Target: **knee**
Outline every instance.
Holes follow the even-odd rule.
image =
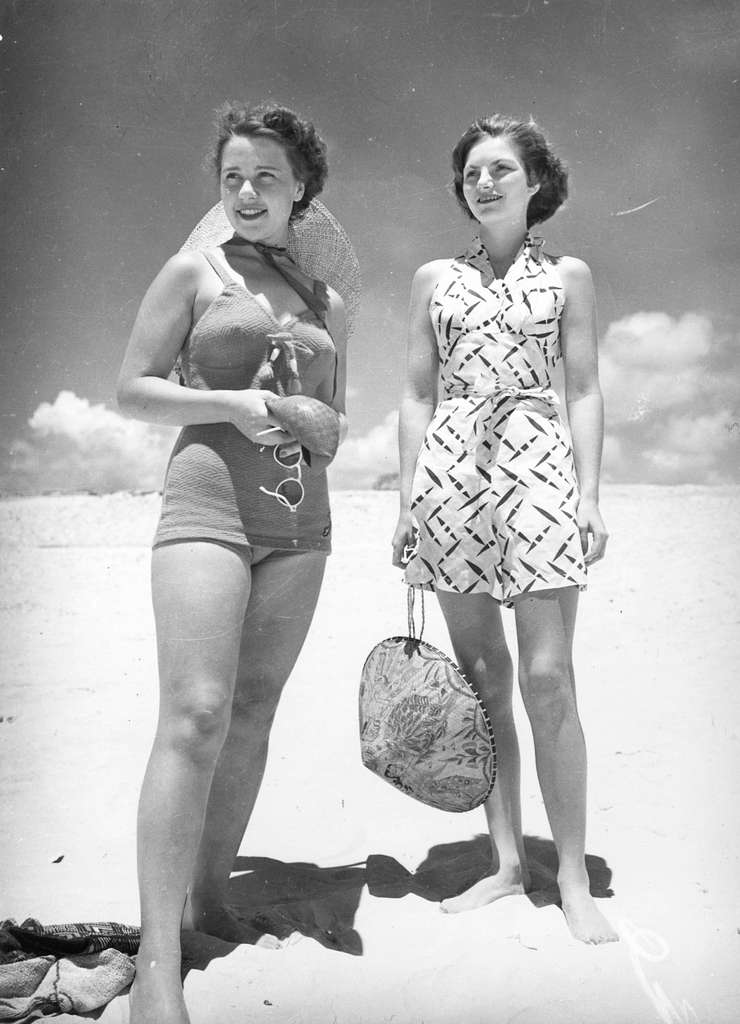
[[[173,701],[165,711],[165,718],[172,741],[180,750],[196,760],[211,760],[218,755],[226,735],[230,719],[231,702],[228,693],[223,689],[215,685],[203,685],[195,692],[189,692]]]
[[[460,667],[467,679],[491,713],[502,712],[511,708],[512,690],[512,665],[510,656],[505,646],[485,648],[473,655],[460,659]]]
[[[534,731],[544,729],[549,731],[559,729],[567,717],[576,711],[571,668],[567,663],[545,657],[536,659],[529,663],[520,665],[519,676],[523,702]]]
[[[238,679],[232,707],[232,728],[238,728],[244,731],[268,735],[271,728],[285,682],[285,679],[267,671],[251,672],[248,677]]]

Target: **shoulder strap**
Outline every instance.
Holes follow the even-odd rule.
[[[215,255],[207,250],[202,250],[202,255],[212,268],[224,285],[236,283],[236,277],[230,274]]]

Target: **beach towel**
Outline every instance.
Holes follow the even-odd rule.
[[[96,953],[57,958],[51,955],[0,965],[0,1021],[21,1024],[61,1013],[86,1013],[104,1006],[131,984],[136,973],[133,959],[120,951],[108,948]]]

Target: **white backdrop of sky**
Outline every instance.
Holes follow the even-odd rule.
[[[450,149],[472,118],[497,110],[537,118],[571,168],[571,199],[543,229],[550,251],[582,256],[594,272],[602,331],[601,366],[607,405],[606,479],[629,482],[718,484],[740,479],[740,387],[737,201],[737,107],[740,10],[733,0],[433,0],[343,2],[339,0],[6,0],[0,9],[0,85],[2,100],[0,329],[2,333],[0,490],[5,493],[159,487],[172,434],[124,419],[115,411],[114,382],[136,309],[150,280],[217,197],[216,183],[204,166],[214,109],[226,99],[275,100],[312,117],[329,144],[331,178],[322,198],[348,230],[359,257],[364,282],[362,307],[349,354],[349,405],[352,433],[331,472],[334,486],[365,487],[395,468],[395,427],[404,357],[404,331],[410,279],[419,263],[464,249],[473,229],[450,196]]]

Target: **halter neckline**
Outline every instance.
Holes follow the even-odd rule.
[[[540,261],[545,240],[538,236],[533,236],[528,230],[522,243],[505,274],[499,278],[494,271],[490,258],[479,234],[475,235],[470,245],[461,258],[481,272],[481,282],[484,287],[490,287],[494,281],[504,281],[518,261],[531,255],[536,261]]]

